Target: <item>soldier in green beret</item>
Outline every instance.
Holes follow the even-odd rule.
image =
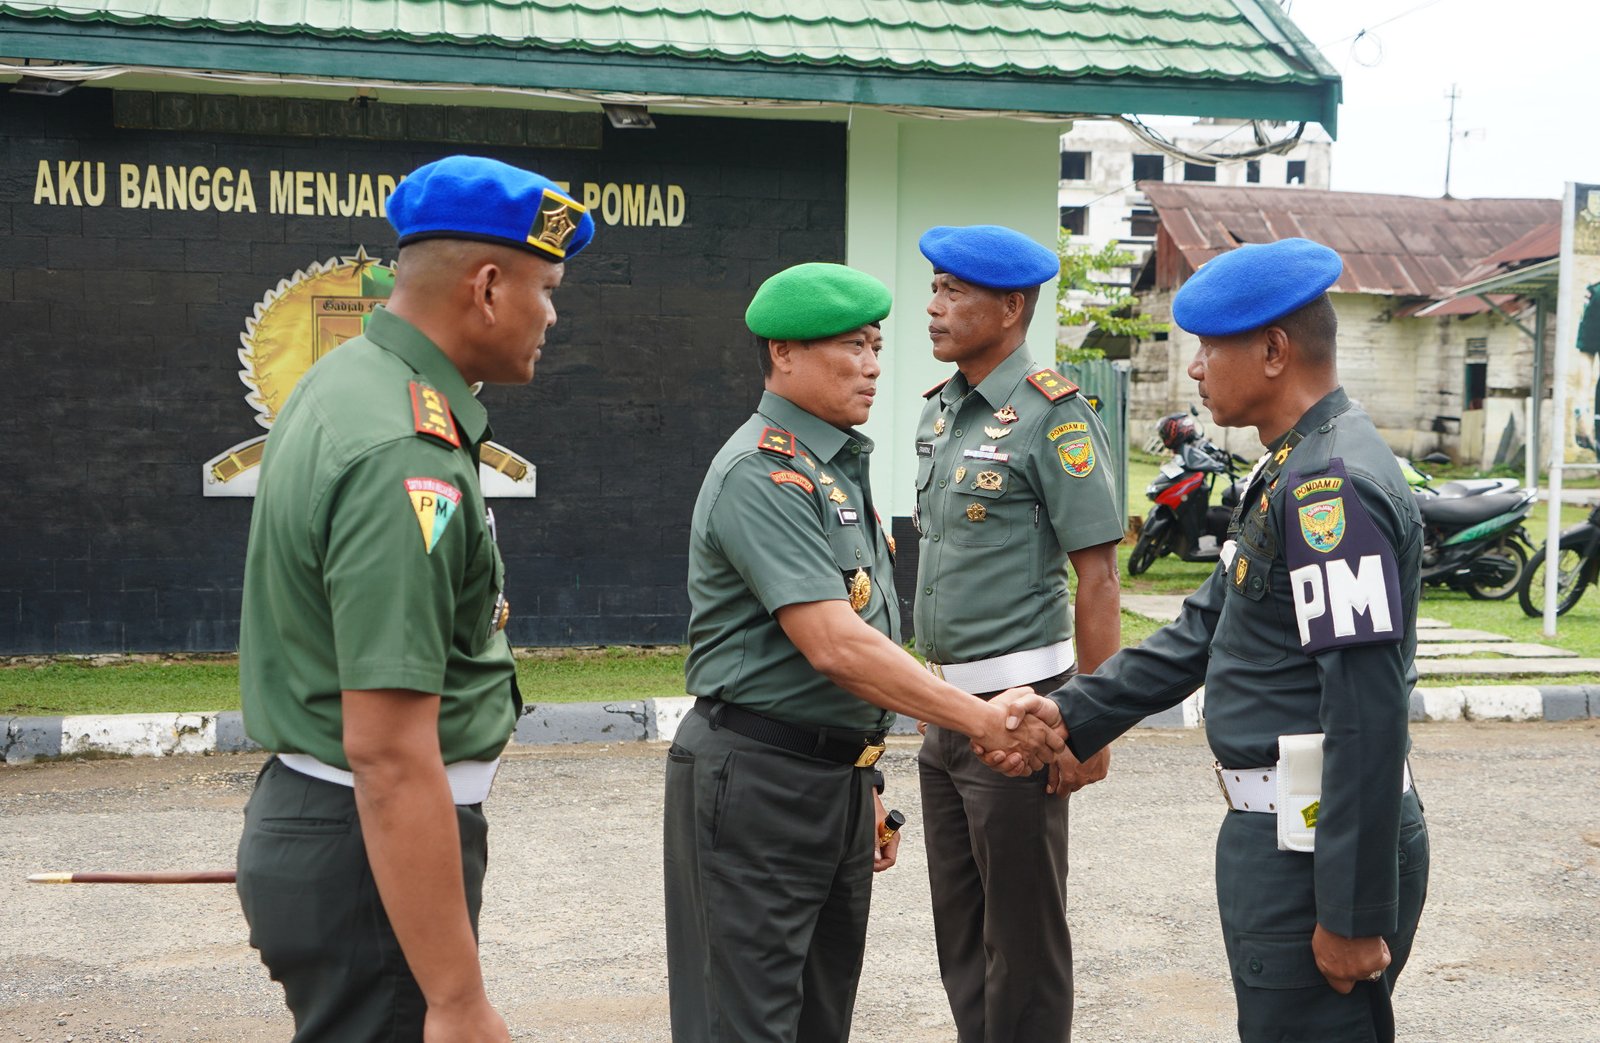
[[[322,358],[298,383],[268,437],[246,555],[240,642],[242,705],[247,733],[270,752],[246,809],[238,853],[238,890],[251,940],[294,1014],[296,1043],[396,1043],[428,1040],[508,1041],[507,1027],[486,996],[475,943],[487,851],[483,805],[521,706],[505,622],[504,569],[479,483],[478,450],[490,435],[487,413],[469,388],[473,382],[527,383],[541,354],[565,264],[593,236],[593,219],[546,178],[493,160],[454,155],[419,168],[394,191],[387,212],[399,235],[399,264],[393,296],[371,315],[363,333]]]
[[[1003,712],[927,674],[899,645],[892,544],[873,505],[867,465],[874,444],[855,428],[867,420],[880,370],[875,326],[890,312],[890,293],[878,280],[839,264],[804,264],[778,273],[761,286],[745,316],[758,341],[765,389],[756,412],[715,455],[697,500],[690,534],[688,691],[697,697],[669,749],[666,773],[664,868],[673,1037],[694,1043],[835,1042],[847,1039],[863,956],[872,874],[894,864],[899,835],[878,846],[884,807],[874,794],[873,769],[896,710],[988,742],[1008,740]],[[1054,734],[1031,718],[1015,748],[1020,771],[1035,770],[1054,759],[1060,745]]]

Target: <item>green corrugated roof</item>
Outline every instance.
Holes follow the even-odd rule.
[[[351,42],[404,45],[406,52],[525,60],[541,57],[656,60],[665,74],[684,62],[711,63],[729,73],[833,70],[867,77],[983,77],[986,82],[1029,88],[1110,86],[1212,89],[1230,97],[1243,87],[1265,96],[1281,87],[1308,101],[1312,111],[1297,117],[1330,123],[1339,88],[1338,76],[1270,0],[812,0],[481,0],[0,0],[0,50],[10,54],[19,29],[55,30],[58,40],[113,31],[129,45],[126,59],[92,56],[117,51],[105,41],[65,60],[141,60],[137,41],[190,41],[198,46],[187,66],[211,60],[210,48],[248,43],[281,51]],[[842,97],[837,80],[820,79],[812,100],[917,105],[897,92],[854,89],[855,97]],[[807,92],[789,83],[783,93],[739,93],[760,89],[735,78],[724,96],[799,98]],[[1105,104],[1078,111],[1194,111]],[[465,65],[449,78],[430,68],[425,78],[476,82]],[[605,89],[596,82],[544,83],[539,86]],[[963,107],[1025,109],[976,98]],[[404,65],[390,67],[390,78],[416,79]],[[305,71],[303,58],[270,71]],[[1073,107],[1039,101],[1042,111],[1071,111]],[[923,104],[950,105],[948,97],[934,97]]]

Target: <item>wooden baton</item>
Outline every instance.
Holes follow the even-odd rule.
[[[88,884],[99,883],[122,884],[231,884],[236,882],[236,872],[232,870],[205,870],[201,871],[97,872],[54,872],[30,874],[27,879],[31,883],[54,884]]]

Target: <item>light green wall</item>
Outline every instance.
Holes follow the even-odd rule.
[[[935,225],[998,224],[1010,226],[1053,248],[1056,239],[1060,124],[995,118],[940,120],[904,118],[883,111],[855,109],[851,117],[848,136],[846,243],[848,263],[880,278],[893,290],[895,306],[884,327],[886,340],[877,398],[865,431],[878,444],[871,463],[875,503],[883,517],[910,515],[914,503],[915,427],[923,403],[922,392],[955,372],[932,358],[926,327],[932,268],[916,247],[922,232]],[[1040,365],[1054,365],[1054,284],[1045,286],[1027,343]]]

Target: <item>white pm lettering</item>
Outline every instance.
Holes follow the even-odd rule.
[[[1311,642],[1310,623],[1331,610],[1335,637],[1351,637],[1357,634],[1355,616],[1369,615],[1372,634],[1391,633],[1394,628],[1389,608],[1381,555],[1361,556],[1353,573],[1347,560],[1340,559],[1306,565],[1292,571],[1290,575],[1292,593],[1301,644],[1305,645]]]

